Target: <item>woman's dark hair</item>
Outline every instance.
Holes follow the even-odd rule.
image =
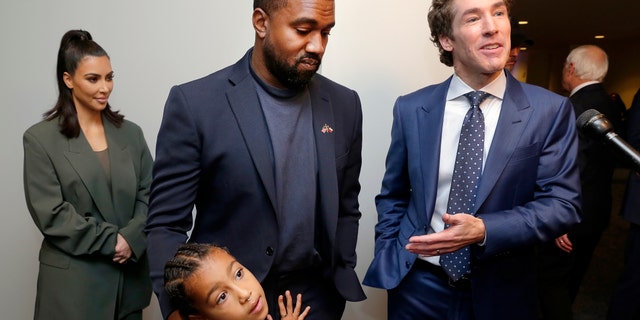
[[[73,101],[72,92],[64,83],[63,76],[66,71],[69,75],[74,75],[80,61],[87,56],[100,57],[104,56],[109,57],[105,50],[93,40],[89,32],[82,30],[70,30],[63,35],[58,53],[56,74],[59,93],[58,99],[54,107],[43,114],[44,119],[48,121],[58,118],[61,133],[70,138],[78,137],[80,133],[80,128],[77,116],[77,112]],[[121,126],[124,116],[112,110],[108,102],[106,107],[102,112],[106,119],[112,123],[117,127]]]
[[[228,252],[226,248],[212,244],[192,243],[187,243],[180,246],[172,259],[167,262],[164,269],[164,287],[170,298],[171,303],[175,306],[181,315],[186,318],[190,315],[198,314],[198,312],[193,306],[193,300],[186,294],[185,281],[202,266],[202,262],[210,253],[213,250],[219,249]]]

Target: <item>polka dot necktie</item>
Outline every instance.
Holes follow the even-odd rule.
[[[447,212],[451,214],[460,213],[472,214],[482,169],[484,142],[484,118],[479,106],[489,95],[486,91],[474,91],[465,94],[470,103],[471,107],[465,116],[463,123],[459,141],[448,203]],[[470,271],[470,250],[468,246],[457,251],[441,255],[440,264],[452,280],[456,281]]]

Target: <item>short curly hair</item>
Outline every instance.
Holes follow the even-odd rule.
[[[254,10],[258,8],[262,9],[264,11],[268,14],[270,14],[274,12],[287,6],[288,2],[288,0],[254,0],[253,5]]]

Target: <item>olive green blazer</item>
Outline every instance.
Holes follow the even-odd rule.
[[[152,158],[140,127],[126,120],[119,129],[103,118],[107,140],[111,175],[111,188],[108,182],[106,174],[84,135],[70,139],[59,132],[58,120],[37,123],[27,130],[23,135],[24,158],[24,188],[27,207],[37,227],[44,236],[39,255],[39,271],[34,319],[113,319],[144,308],[149,304],[151,293],[146,251],[146,240],[143,232],[148,208],[148,197],[152,174]],[[112,262],[118,232],[124,237],[132,249],[133,256],[127,264],[122,265]]]

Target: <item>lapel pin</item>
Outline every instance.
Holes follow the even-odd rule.
[[[328,124],[324,124],[321,130],[322,133],[324,134],[328,133],[332,133],[333,131],[333,130]]]

